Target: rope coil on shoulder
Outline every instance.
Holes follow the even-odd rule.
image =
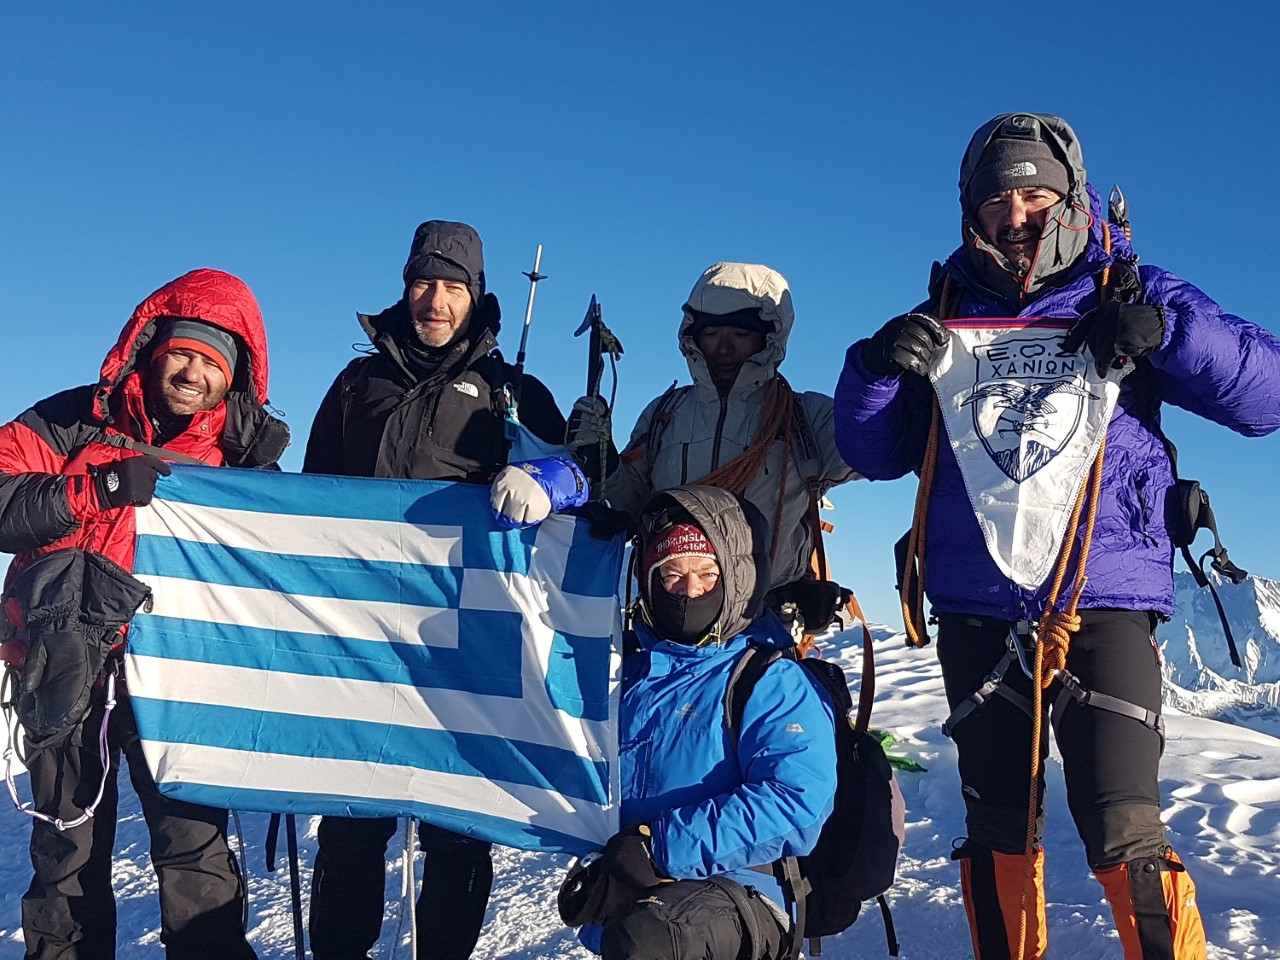
[[[745,496],[745,491],[766,461],[770,447],[776,439],[782,439],[783,445],[778,497],[772,524],[772,541],[771,560],[776,561],[781,530],[783,506],[786,497],[788,473],[794,430],[795,393],[785,378],[779,373],[766,386],[760,425],[751,442],[741,454],[694,482],[723,489],[740,496]]]

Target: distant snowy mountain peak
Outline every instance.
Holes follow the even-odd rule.
[[[1230,623],[1243,664],[1243,670],[1232,665],[1222,624],[1209,589],[1198,587],[1189,572],[1175,573],[1175,616],[1157,628],[1157,640],[1161,650],[1166,703],[1188,714],[1220,719],[1274,734],[1280,733],[1280,582],[1253,575],[1237,586],[1210,572]]]

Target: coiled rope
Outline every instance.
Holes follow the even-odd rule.
[[[1039,806],[1040,748],[1042,733],[1043,692],[1065,667],[1072,635],[1081,628],[1078,604],[1087,580],[1086,568],[1094,533],[1106,447],[1105,430],[1086,483],[1080,487],[1056,566],[1052,587],[1038,627],[1034,654],[1033,721],[1027,825],[1020,897],[1018,946],[1014,960],[1024,959],[1028,919],[1027,900],[1035,856],[1035,830]],[[936,472],[942,411],[935,391],[931,391],[931,415],[900,591],[900,598],[908,645],[921,648],[929,642],[924,611],[925,565],[928,507]],[[1086,497],[1089,503],[1070,601],[1064,610],[1056,609],[1079,531]],[[938,304],[939,319],[949,318],[953,304],[953,280],[945,276]],[[1110,291],[1110,266],[1108,262],[1101,275],[1101,298],[1105,303]],[[1112,247],[1109,225],[1103,224],[1104,251],[1110,255]]]
[[[694,482],[720,488],[743,497],[746,489],[756,476],[767,458],[769,450],[775,439],[781,439],[783,446],[778,495],[773,518],[771,560],[776,561],[781,529],[783,505],[785,501],[795,419],[794,415],[795,395],[787,380],[778,373],[765,387],[760,427],[746,449],[736,457]]]

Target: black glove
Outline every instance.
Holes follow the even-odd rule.
[[[1123,367],[1127,362],[1147,355],[1162,345],[1165,328],[1164,308],[1158,305],[1134,304],[1111,301],[1085,313],[1072,327],[1062,342],[1063,353],[1074,353],[1087,343],[1099,376],[1105,376],[1109,369]]]
[[[607,403],[601,397],[585,396],[576,400],[567,419],[565,445],[594,482],[613,474],[618,466],[618,453],[612,439],[611,412]],[[601,445],[605,462],[601,464]]]
[[[139,455],[97,467],[95,474],[95,484],[99,505],[104,509],[112,509],[130,505],[145,505],[151,503],[158,477],[170,475],[171,469],[167,464],[151,455]]]
[[[836,582],[806,577],[798,580],[791,584],[791,597],[796,606],[806,633],[813,634],[821,633],[829,627],[835,618],[838,610],[847,600],[850,593]]]
[[[588,521],[590,535],[596,539],[607,540],[619,535],[632,533],[632,522],[630,516],[623,511],[612,508],[599,501],[591,501],[570,512]]]
[[[627,828],[610,838],[601,854],[601,862],[606,870],[615,880],[639,893],[661,884],[665,879],[658,874],[653,859],[651,830],[647,825],[637,824]]]
[[[891,319],[871,337],[862,342],[861,361],[866,372],[878,378],[907,372],[926,375],[938,350],[947,344],[950,333],[935,316],[923,313],[909,313]]]
[[[220,444],[227,466],[258,468],[274,465],[283,454],[291,439],[290,430],[286,423],[273,415],[243,392],[233,392],[226,396],[226,419]]]
[[[656,871],[652,858],[652,835],[647,825],[634,825],[613,836],[600,853],[591,855],[571,865],[557,897],[557,904],[562,920],[569,926],[602,922],[618,914],[625,906],[665,881]]]

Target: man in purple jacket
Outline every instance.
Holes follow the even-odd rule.
[[[1161,679],[1153,626],[1173,612],[1172,551],[1167,523],[1175,518],[1174,473],[1159,423],[1160,404],[1168,402],[1252,437],[1280,427],[1280,341],[1268,331],[1225,312],[1200,290],[1156,266],[1138,265],[1123,231],[1106,223],[1097,194],[1086,181],[1080,145],[1066,121],[1048,115],[1012,114],[995,118],[976,131],[960,167],[963,244],[933,272],[928,301],[850,347],[836,393],[836,439],[847,464],[870,479],[895,479],[915,470],[929,476],[920,557],[927,557],[925,586],[938,622],[938,652],[952,714],[946,727],[957,743],[969,837],[955,852],[977,958],[1042,957],[1046,948],[1043,887],[1043,780],[1031,850],[1027,845],[1035,637],[1050,600],[1069,636],[1065,659],[1040,673],[1063,763],[1069,806],[1091,866],[1110,901],[1126,959],[1204,958],[1206,945],[1192,881],[1165,837],[1160,819]],[[1005,533],[1036,525],[1048,503],[1027,497],[1024,483],[1062,451],[1051,415],[1111,391],[1082,462],[1083,519],[1062,536],[1064,588],[1055,591],[1053,574],[1030,585],[998,561]],[[961,348],[961,329],[983,327],[1038,332],[1050,340],[1019,339],[1073,373],[1056,380],[967,381],[967,394],[940,374]],[[980,392],[994,397],[1001,418],[984,426],[972,403]],[[932,451],[927,451],[934,397],[933,377],[944,414]],[[1014,504],[1000,527],[982,513],[999,496]],[[1083,477],[1105,434],[1096,489]],[[970,412],[979,443],[957,437]],[[991,462],[962,468],[961,460],[986,456]],[[1090,543],[1083,571],[1078,562],[1086,537]],[[1079,621],[1061,616],[1077,601]],[[975,476],[994,478],[973,490]]]

